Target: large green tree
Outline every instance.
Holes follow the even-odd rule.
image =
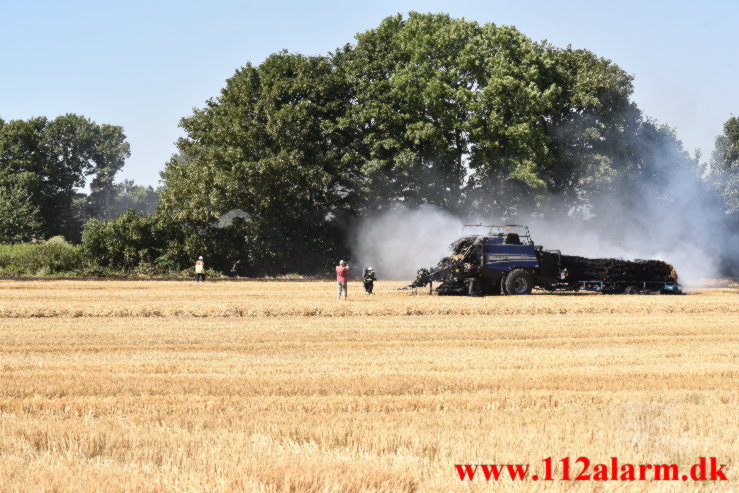
[[[149,215],[154,214],[159,196],[158,192],[151,186],[136,185],[134,181],[125,179],[120,182],[112,184],[112,189],[106,195],[106,203],[103,209],[104,213],[93,214],[95,218],[102,219],[115,218],[129,210]]]
[[[207,106],[180,122],[188,135],[177,143],[182,154],[169,161],[162,175],[165,182],[159,212],[185,232],[184,256],[191,258],[204,251],[217,252],[215,261],[225,265],[235,257],[243,258],[257,272],[278,272],[292,269],[309,270],[319,267],[341,242],[338,220],[346,214],[349,199],[346,194],[351,176],[343,167],[343,153],[348,140],[345,132],[337,122],[349,103],[348,83],[328,57],[307,57],[282,52],[271,56],[258,67],[248,65],[237,71],[227,82],[219,97],[208,101]],[[241,210],[248,219],[238,221],[237,245],[233,244],[233,231],[225,232],[218,228],[218,217],[234,209]],[[227,248],[220,240],[231,244]]]
[[[721,204],[725,214],[723,226],[728,233],[721,235],[724,244],[723,265],[723,271],[730,275],[739,276],[739,136],[739,117],[731,116],[724,124],[723,133],[716,138],[714,150],[709,161],[707,180],[721,196]]]
[[[723,133],[716,138],[715,147],[710,160],[710,177],[721,194],[725,201],[725,210],[727,214],[739,216],[739,117],[732,116],[724,123]]]
[[[41,223],[39,217],[39,209],[31,201],[26,189],[20,184],[12,182],[8,183],[0,183],[0,243],[16,243],[28,241],[39,234]]]
[[[105,124],[99,125],[84,117],[72,113],[51,120],[41,117],[22,120],[0,121],[0,176],[4,182],[15,182],[25,190],[34,206],[39,208],[40,232],[43,236],[63,235],[73,240],[79,239],[81,224],[90,212],[79,198],[79,191],[91,178],[89,204],[93,213],[104,212],[104,197],[111,193],[113,185],[112,179],[122,166],[130,151],[121,127]]]
[[[553,195],[572,203],[582,200],[612,179],[628,132],[641,126],[641,115],[629,100],[632,90],[631,77],[617,66],[585,50],[560,49],[544,43],[535,43],[512,27],[471,22],[442,15],[413,13],[386,18],[379,27],[358,35],[356,44],[338,60],[353,83],[354,101],[347,116],[359,137],[352,148],[361,164],[362,192],[368,207],[383,206],[398,200],[408,204],[431,203],[452,209],[474,210],[499,215],[510,215],[523,208],[538,207],[543,198]]]

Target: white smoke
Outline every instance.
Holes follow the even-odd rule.
[[[624,214],[618,227],[597,220],[581,221],[571,218],[536,218],[529,221],[530,228],[535,241],[546,249],[556,249],[567,255],[576,255],[593,258],[604,258],[609,257],[629,260],[642,259],[655,259],[664,261],[674,266],[678,274],[680,283],[687,287],[700,285],[702,281],[717,274],[716,256],[694,242],[697,237],[691,237],[690,232],[664,228],[665,224],[653,223],[653,228],[644,228],[643,222],[626,211],[614,209],[614,216]],[[646,216],[651,216],[653,211],[644,211]]]
[[[673,265],[683,286],[692,287],[701,285],[704,280],[717,277],[727,267],[739,268],[739,232],[733,230],[723,215],[720,201],[699,176],[700,169],[686,156],[678,141],[646,141],[641,143],[646,149],[647,162],[622,176],[591,198],[593,208],[586,203],[581,209],[567,209],[557,197],[549,197],[544,205],[531,215],[523,214],[512,218],[482,217],[473,209],[463,218],[429,205],[414,209],[399,207],[363,220],[355,232],[352,250],[360,264],[375,266],[380,279],[413,279],[418,268],[433,266],[447,253],[449,244],[462,235],[462,224],[467,223],[501,224],[512,223],[529,225],[533,241],[546,249],[559,250],[564,254],[594,258],[613,257],[627,260],[642,259],[658,259]]]
[[[646,199],[639,204],[622,207],[614,203],[609,215],[584,220],[566,214],[543,217],[521,217],[511,220],[496,218],[462,218],[430,205],[425,205],[417,209],[398,207],[362,221],[353,236],[354,260],[363,267],[372,265],[382,279],[413,279],[418,268],[433,266],[448,253],[450,244],[463,235],[462,226],[467,222],[493,224],[515,223],[528,225],[534,242],[550,250],[559,250],[566,255],[576,255],[593,258],[614,257],[628,260],[641,259],[657,259],[672,264],[677,270],[681,284],[688,287],[700,285],[704,280],[717,275],[717,260],[721,249],[727,244],[726,233],[721,231],[722,224],[694,197],[686,193],[686,203],[668,204]]]
[[[221,229],[229,227],[233,224],[235,219],[240,218],[247,221],[250,217],[250,215],[244,211],[240,209],[233,209],[221,215],[214,224],[216,228]]]
[[[461,236],[463,221],[447,212],[430,205],[424,205],[416,209],[399,206],[376,216],[364,218],[356,229],[352,241],[353,262],[355,271],[371,265],[377,273],[378,278],[387,280],[414,279],[419,268],[434,266],[446,253],[450,244]]]
[[[674,265],[682,285],[688,287],[700,286],[707,279],[719,276],[727,258],[731,258],[731,249],[737,250],[739,243],[721,213],[721,204],[697,174],[699,170],[667,149],[654,146],[655,157],[652,164],[655,174],[634,181],[621,183],[612,190],[595,198],[599,201],[598,215],[585,220],[563,214],[536,218],[530,221],[536,240],[547,248],[560,249],[563,253],[591,257],[613,257],[627,259],[658,259]]]

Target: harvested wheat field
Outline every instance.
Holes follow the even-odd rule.
[[[244,491],[267,492],[672,491],[739,491],[739,289],[710,289],[683,296],[534,295],[519,297],[446,298],[395,290],[402,283],[379,282],[376,296],[362,296],[359,283],[349,283],[350,302],[337,306],[333,282],[163,282],[32,281],[0,283],[0,488],[4,491]],[[681,473],[704,455],[726,463],[727,481],[510,481],[460,480],[454,464],[530,464],[531,472],[543,472],[542,459],[553,457],[555,478],[561,477],[561,457],[573,459],[572,476],[582,468],[573,461],[583,455],[595,463],[678,464]]]

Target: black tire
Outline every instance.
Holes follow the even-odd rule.
[[[500,281],[500,294],[504,296],[508,295],[506,288],[506,281],[507,277],[506,275],[502,276],[502,277]]]
[[[625,294],[629,295],[640,294],[640,289],[635,286],[627,286],[624,291],[624,295]]]
[[[505,279],[505,289],[507,294],[512,295],[517,295],[530,294],[533,287],[533,281],[530,273],[522,269],[516,269],[508,274]]]

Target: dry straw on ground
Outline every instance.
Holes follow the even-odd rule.
[[[84,282],[0,282],[0,491],[326,491],[739,491],[737,412],[739,408],[739,289],[711,289],[684,296],[533,295],[529,297],[441,298],[394,290],[399,284],[379,283],[376,297],[361,296],[359,284],[350,283],[350,302],[337,305],[333,283],[276,282],[272,283]],[[531,463],[533,469],[545,457],[585,456],[598,463],[617,456],[621,462],[690,464],[708,454],[729,463],[730,483],[533,483],[460,483],[454,463]]]

